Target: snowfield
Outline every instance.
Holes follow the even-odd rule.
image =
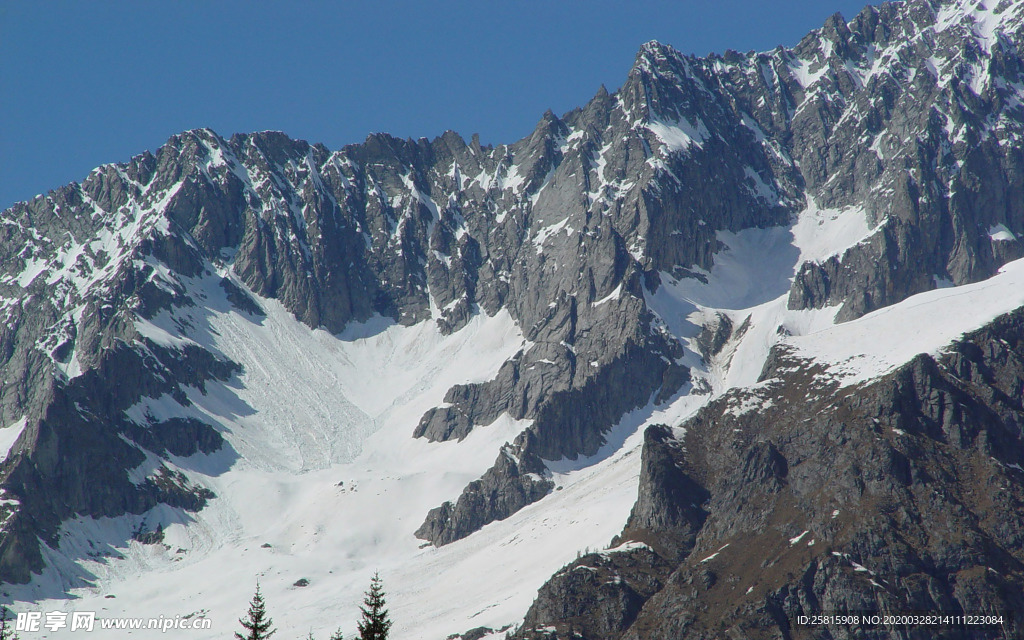
[[[706,282],[663,275],[663,286],[646,298],[664,326],[691,348],[684,361],[711,394],[690,394],[690,384],[664,406],[649,405],[627,414],[608,435],[606,447],[590,458],[548,462],[557,490],[543,500],[458,542],[437,549],[412,536],[430,508],[458,497],[464,486],[490,467],[501,448],[528,425],[504,416],[459,442],[431,443],[410,436],[422,413],[440,404],[452,384],[489,380],[515,352],[532,347],[506,311],[492,318],[479,314],[460,332],[443,337],[431,321],[405,328],[380,317],[336,335],[304,326],[274,300],[259,299],[265,318],[232,309],[218,283],[227,270],[183,283],[204,306],[178,311],[192,329],[182,336],[169,314],[138,325],[143,334],[170,345],[191,341],[242,365],[243,374],[187,392],[192,404],[186,408],[168,396],[147,399],[128,412],[137,421],[189,415],[219,426],[231,448],[173,461],[195,483],[209,488],[218,496],[196,515],[161,507],[140,516],[68,522],[57,550],[47,550],[48,569],[29,585],[9,587],[4,595],[17,611],[96,611],[101,617],[207,616],[212,630],[174,632],[196,640],[223,638],[237,630],[258,578],[280,638],[325,637],[336,628],[353,635],[362,594],[375,570],[383,577],[396,639],[436,640],[480,626],[498,629],[519,623],[543,582],[584,549],[604,549],[624,525],[636,496],[643,429],[654,422],[676,426],[711,399],[733,388],[754,385],[770,349],[780,341],[828,366],[847,384],[869,380],[923,352],[937,352],[964,333],[1024,304],[1024,261],[1013,262],[987,282],[930,291],[852,322],[834,325],[835,309],[790,312],[786,307],[790,283],[801,262],[840,254],[873,233],[862,210],[831,211],[811,206],[787,227],[718,234],[727,248],[718,254]],[[702,361],[693,342],[704,323],[719,312],[746,329],[709,362]],[[164,545],[123,544],[135,531],[151,529],[163,523]],[[79,637],[68,629],[31,635],[40,638]],[[159,631],[118,631],[118,636],[158,637]],[[139,481],[154,470],[154,460],[135,470]],[[54,597],[71,590],[74,599]]]
[[[429,509],[458,497],[464,486],[490,468],[500,449],[529,424],[503,416],[487,427],[478,427],[462,442],[433,443],[410,437],[422,413],[441,403],[452,384],[490,380],[504,361],[530,345],[504,310],[494,317],[478,315],[456,335],[442,336],[431,321],[404,328],[380,317],[336,335],[303,326],[275,300],[259,299],[267,317],[250,316],[230,308],[218,283],[222,274],[185,282],[194,298],[205,298],[206,309],[179,313],[193,328],[186,336],[176,335],[175,319],[166,314],[139,326],[144,335],[173,347],[191,341],[243,365],[244,373],[224,383],[213,382],[187,393],[192,405],[186,408],[168,396],[146,399],[128,412],[137,422],[189,415],[220,426],[232,449],[173,461],[195,483],[209,488],[218,496],[196,515],[161,507],[141,516],[102,519],[82,518],[64,525],[59,549],[47,552],[48,570],[29,585],[8,589],[16,611],[97,611],[100,616],[145,618],[207,615],[214,625],[210,631],[178,631],[194,638],[222,638],[236,629],[258,578],[275,622],[285,636],[303,637],[310,630],[322,638],[339,627],[353,634],[363,591],[376,570],[384,580],[397,638],[441,638],[479,626],[501,627],[519,621],[542,582],[585,547],[602,548],[620,531],[635,498],[641,435],[633,423],[631,444],[603,452],[577,470],[555,473],[561,489],[543,501],[454,544],[435,549],[412,536]],[[150,530],[164,524],[164,545],[122,544],[138,529]],[[66,629],[34,635],[39,638],[77,637]],[[154,459],[135,472],[140,481],[157,467]],[[48,597],[70,588],[74,600]],[[117,633],[150,638],[152,630]]]

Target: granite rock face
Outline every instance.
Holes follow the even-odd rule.
[[[619,637],[634,623],[644,604],[650,597],[664,588],[665,580],[671,572],[673,566],[648,548],[635,548],[630,550],[586,554],[562,569],[541,588],[522,625],[513,637],[534,640],[563,637],[590,639]]]
[[[380,133],[335,152],[273,131],[223,137],[207,129],[188,131],[126,163],[99,167],[84,180],[10,208],[0,222],[0,424],[24,429],[0,468],[6,520],[0,529],[0,580],[24,581],[42,565],[39,543],[52,544],[61,523],[73,518],[140,514],[161,503],[184,511],[202,508],[209,492],[188,482],[188,460],[202,453],[230,466],[235,456],[215,425],[196,419],[166,420],[143,411],[147,401],[167,395],[184,405],[211,380],[230,381],[240,366],[159,327],[174,309],[212,304],[183,285],[187,279],[225,272],[220,289],[235,310],[257,320],[265,313],[258,299],[276,299],[302,323],[335,333],[378,316],[405,326],[431,320],[445,333],[459,332],[475,315],[508,313],[522,332],[525,346],[486,382],[453,386],[408,432],[432,442],[459,440],[505,416],[530,423],[462,495],[427,512],[416,534],[436,545],[454,542],[543,498],[554,487],[545,461],[596,455],[624,414],[702,389],[691,374],[693,363],[711,360],[749,325],[720,312],[686,335],[671,332],[651,302],[666,281],[707,280],[727,237],[753,228],[795,231],[801,211],[860,209],[868,230],[839,254],[795,259],[787,301],[790,309],[839,307],[838,320],[849,320],[931,288],[979,281],[1023,254],[1024,208],[1022,12],[1014,2],[977,10],[953,1],[912,0],[867,8],[849,23],[835,16],[792,49],[697,58],[652,41],[641,48],[623,86],[612,94],[602,87],[586,105],[559,116],[546,112],[528,138],[495,148],[449,131],[436,139],[402,140]],[[719,520],[728,491],[734,504],[792,504],[793,475],[815,446],[850,437],[837,413],[802,450],[765,425],[764,437],[704,460],[674,444],[672,431],[651,431],[644,454],[641,494],[622,539],[644,542],[667,568],[712,549],[713,539],[767,524],[764,512],[742,525]],[[596,638],[658,626],[637,607],[677,588],[658,570],[615,595],[622,608],[585,632]],[[834,487],[852,499],[871,473],[913,473],[903,454],[863,443],[873,462]],[[582,608],[539,607],[532,620],[587,617]],[[894,395],[859,401],[877,406],[896,400],[925,411],[917,399]],[[731,464],[737,485],[724,490],[720,470]],[[709,565],[684,578],[714,583]],[[812,510],[808,526],[833,527]],[[819,557],[836,576],[847,565]],[[577,588],[564,579],[547,597]],[[926,471],[960,483],[943,467]],[[686,438],[711,437],[694,425]]]
[[[938,286],[960,285],[988,278],[1004,263],[1024,255],[1019,236],[1024,230],[1024,164],[1019,157],[1024,121],[1017,87],[1024,81],[1016,44],[1024,38],[1020,9],[1001,4],[984,23],[952,2],[915,2],[868,7],[848,24],[835,15],[792,50],[695,58],[654,42],[643,46],[626,83],[610,100],[601,93],[582,111],[565,116],[569,128],[605,126],[600,140],[611,147],[596,159],[603,167],[597,180],[632,174],[645,188],[617,196],[609,208],[595,202],[589,209],[610,217],[652,290],[658,288],[653,273],[698,278],[720,248],[714,231],[778,225],[804,206],[862,210],[873,228],[869,236],[838,255],[797,263],[788,303],[791,310],[839,306],[838,321],[848,320]],[[511,415],[534,419],[530,401],[506,382],[496,391],[452,393],[445,408],[425,415],[416,433],[430,438],[462,437],[471,423],[487,423],[509,405],[480,407],[478,395],[512,397]],[[657,136],[660,149],[641,166],[630,163],[641,154],[631,140],[638,121]],[[574,207],[557,172],[543,195],[559,193],[558,216]],[[718,322],[699,346],[710,351],[729,335],[730,325]],[[541,262],[529,271],[535,279],[545,272]],[[541,452],[542,457],[566,455],[565,451]],[[557,434],[572,432],[559,424]],[[571,154],[562,163],[573,168]],[[576,173],[585,172],[585,157]]]
[[[840,320],[851,319],[947,281],[957,286],[989,277],[1006,261],[1023,255],[1018,235],[1024,220],[1020,144],[1022,118],[1016,90],[1022,69],[1016,47],[1022,36],[1019,10],[1008,3],[993,6],[988,23],[954,3],[914,1],[867,8],[848,24],[836,16],[801,42],[791,53],[790,64],[800,67],[796,84],[790,84],[796,112],[788,126],[794,138],[793,153],[807,186],[823,206],[862,206],[881,227],[870,241],[851,248],[845,255],[801,265],[790,298],[790,309],[842,304]]]
[[[841,625],[799,626],[797,616],[828,612],[897,613],[913,611],[1004,614],[1003,627],[942,626],[943,638],[1015,638],[1022,630],[1024,491],[1019,463],[1024,457],[1024,411],[1018,386],[1024,378],[1024,312],[1017,311],[966,337],[940,358],[922,355],[879,380],[842,388],[822,374],[820,365],[777,352],[762,376],[774,383],[759,391],[759,409],[739,412],[748,391],[732,392],[709,404],[683,426],[681,440],[662,427],[648,428],[638,500],[622,536],[613,543],[643,543],[645,562],[631,570],[657,577],[661,585],[635,614],[637,603],[606,599],[603,584],[554,576],[543,589],[517,637],[571,638],[580,631],[572,615],[574,603],[589,602],[606,619],[611,612],[629,624],[583,632],[585,638],[925,638],[936,630],[893,625],[857,630]],[[636,550],[603,552],[608,564],[636,561]]]

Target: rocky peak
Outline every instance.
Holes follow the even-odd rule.
[[[26,417],[25,437],[0,472],[0,488],[22,497],[22,512],[0,538],[0,573],[21,580],[42,561],[37,553],[19,561],[18,550],[36,545],[35,517],[50,535],[72,513],[109,517],[166,505],[198,510],[206,497],[175,458],[227,446],[188,407],[201,400],[194,390],[238,376],[226,393],[237,391],[245,373],[196,341],[211,313],[266,319],[261,300],[274,299],[301,322],[337,335],[361,320],[409,326],[429,320],[450,337],[484,315],[508,314],[522,339],[489,378],[453,385],[406,428],[409,436],[434,441],[462,441],[504,417],[525,423],[479,479],[429,512],[417,533],[435,544],[453,543],[555,491],[551,462],[598,454],[625,415],[710,390],[713,369],[728,368],[746,334],[768,346],[790,329],[752,318],[755,312],[839,308],[837,320],[848,320],[938,286],[978,281],[1024,253],[1023,93],[1019,5],[914,1],[867,8],[849,23],[835,15],[791,49],[698,58],[653,41],[642,46],[621,90],[600,89],[587,105],[561,116],[546,111],[529,137],[488,148],[449,131],[433,141],[378,134],[337,151],[268,131],[223,138],[207,128],[180,133],[155,153],[99,168],[82,181],[11,209],[0,234],[0,380],[0,416],[6,424]],[[693,441],[699,465],[672,429],[650,431],[641,465],[642,495],[624,533],[650,545],[620,563],[591,558],[579,565],[629,579],[609,593],[630,598],[629,610],[613,626],[619,634],[691,549],[715,554],[712,532],[729,531],[723,495],[745,496],[745,505],[787,499],[800,465],[786,432],[791,416],[776,407],[777,423],[756,425],[719,399],[695,424],[715,442]],[[741,274],[755,291],[739,302],[723,294],[697,304],[689,293],[735,259],[752,233],[778,250],[764,259],[775,280]],[[779,437],[731,448],[728,424]],[[857,237],[837,249],[827,243],[837,220],[857,222]],[[128,410],[157,397],[176,415],[160,420]],[[901,458],[872,448],[876,470],[906,470]],[[708,585],[715,577],[694,564],[676,574]],[[830,414],[829,434],[847,438],[842,415]],[[650,581],[634,569],[641,560],[658,565]],[[74,473],[62,476],[54,461],[67,458]],[[815,247],[796,243],[797,233],[812,233]],[[105,487],[99,497],[78,492],[84,485]],[[575,571],[552,593],[577,583]],[[116,372],[130,372],[129,383],[115,383]],[[770,517],[757,512],[744,527]],[[114,454],[120,465],[97,465]],[[791,404],[780,390],[777,407]]]

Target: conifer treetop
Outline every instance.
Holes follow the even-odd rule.
[[[360,608],[362,615],[362,620],[357,624],[361,640],[387,640],[388,633],[392,625],[385,607],[386,601],[380,576],[376,572],[371,580],[371,585],[364,598],[364,605]]]
[[[235,632],[235,640],[268,640],[277,631],[272,626],[272,619],[266,614],[266,604],[260,590],[259,582],[257,581],[255,593],[252,599],[246,616],[238,620],[246,633]]]

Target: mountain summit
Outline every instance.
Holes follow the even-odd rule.
[[[335,629],[373,570],[387,576],[395,633],[424,640],[510,631],[519,638],[855,637],[843,626],[798,627],[799,616],[827,612],[1005,614],[1001,628],[951,627],[949,637],[1012,637],[1024,628],[1024,404],[1024,243],[1024,4],[1010,2],[910,0],[866,8],[849,23],[836,14],[792,49],[693,57],[654,41],[642,46],[623,86],[561,116],[546,112],[531,135],[511,145],[485,146],[450,131],[433,140],[374,135],[335,152],[273,131],[223,137],[208,129],[183,132],[161,147],[5,211],[0,220],[0,435],[8,452],[0,468],[0,574],[5,602],[103,607],[110,615],[204,615],[233,621],[256,573],[281,625]],[[890,625],[856,637],[919,638],[920,629]]]

